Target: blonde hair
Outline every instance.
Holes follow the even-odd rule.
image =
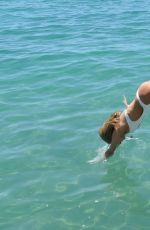
[[[115,127],[118,123],[120,119],[120,115],[122,113],[119,111],[117,112],[115,112],[112,114],[111,115],[108,119],[99,130],[99,134],[102,139],[109,144],[111,143],[112,139],[112,135]]]

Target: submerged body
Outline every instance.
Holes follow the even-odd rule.
[[[132,132],[139,127],[140,124],[146,112],[150,107],[150,81],[147,81],[140,85],[140,86],[137,91],[135,99],[128,105],[126,101],[125,100],[126,108],[123,112],[118,112],[114,113],[112,117],[106,122],[100,130],[100,136],[101,136],[103,140],[104,140],[111,145],[109,147],[106,151],[104,155],[104,159],[105,159],[111,156],[114,152],[118,145],[125,139],[125,135],[130,132]],[[109,137],[108,139],[108,135],[109,133]]]

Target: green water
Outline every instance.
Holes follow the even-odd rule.
[[[150,157],[149,153],[150,145],[150,114],[146,116],[140,128],[133,135],[135,139],[124,142],[109,161],[92,165],[86,162],[97,155],[97,149],[102,147],[106,144],[98,138],[98,128],[109,114],[116,110],[123,110],[122,98],[125,94],[130,102],[133,98],[137,88],[141,82],[149,80],[150,44],[150,9],[148,1],[129,0],[125,1],[104,1],[100,0],[70,1],[61,0],[52,1],[44,0],[32,1],[0,0],[0,9],[0,122],[0,230],[24,230],[28,229],[37,230],[74,230],[78,229],[103,230],[150,230],[150,224],[150,168]]]

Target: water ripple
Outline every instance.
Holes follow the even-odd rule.
[[[147,153],[149,148],[149,117],[146,117],[140,130],[135,134],[139,141],[133,141],[126,143],[117,150],[117,154],[106,164],[89,166],[86,161],[95,156],[97,148],[101,147],[104,143],[99,139],[97,129],[113,110],[124,109],[122,102],[122,95],[126,95],[131,101],[139,84],[143,81],[149,80],[149,55],[150,51],[149,34],[150,9],[148,1],[121,1],[118,5],[118,1],[74,1],[58,0],[54,1],[40,0],[34,2],[30,0],[26,1],[8,1],[0,0],[0,26],[1,30],[0,43],[1,54],[0,59],[0,144],[1,148],[0,157],[0,187],[1,214],[0,229],[7,229],[97,229],[99,225],[103,229],[127,229],[139,227],[141,229],[149,229],[149,181],[149,157]]]

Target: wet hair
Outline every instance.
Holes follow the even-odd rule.
[[[102,126],[99,130],[99,134],[102,139],[109,144],[111,144],[113,132],[115,128],[116,124],[118,124],[119,120],[120,120],[120,116],[121,112],[119,111],[117,112],[115,112],[112,114],[111,115],[107,120]]]

